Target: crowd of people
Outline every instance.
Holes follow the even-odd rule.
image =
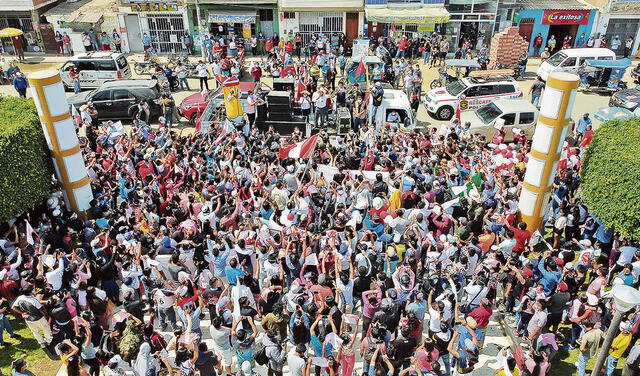
[[[96,114],[81,115],[82,126],[91,130],[82,146],[94,198],[85,218],[67,210],[60,187],[54,182],[51,197],[39,207],[2,224],[0,242],[0,346],[10,346],[21,340],[11,329],[22,319],[49,357],[61,359],[68,375],[120,375],[125,369],[137,376],[173,375],[264,375],[321,376],[384,375],[395,376],[472,374],[489,345],[484,341],[500,310],[519,339],[515,350],[499,348],[499,375],[547,375],[559,351],[578,349],[577,375],[584,376],[587,361],[596,355],[616,309],[606,292],[612,284],[639,285],[640,250],[597,219],[581,199],[579,174],[582,156],[593,135],[588,114],[576,124],[576,134],[565,143],[544,222],[550,238],[523,223],[517,206],[531,142],[522,133],[507,141],[503,132],[488,140],[471,134],[468,124],[453,120],[445,131],[434,128],[400,130],[366,122],[370,107],[360,101],[353,105],[359,126],[342,136],[332,137],[321,128],[310,159],[281,158],[280,148],[305,138],[298,131],[291,139],[269,131],[184,134],[162,121],[156,128],[145,118],[135,120],[131,129],[114,131],[112,124],[99,125]],[[405,38],[375,45],[373,50],[402,68],[393,76],[415,97],[421,89],[410,59],[439,60],[449,49],[447,40],[436,35],[414,45]],[[624,376],[640,373],[640,308],[627,313],[605,363],[607,376],[622,362]],[[319,36],[303,69],[319,71],[312,94],[300,94],[311,104],[329,88],[326,71],[342,70],[340,51],[322,47],[332,39]],[[30,375],[26,360],[17,357],[12,364],[12,375]],[[272,60],[285,61],[297,52],[272,50]],[[346,88],[338,82],[336,97]]]

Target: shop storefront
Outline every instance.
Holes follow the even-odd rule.
[[[466,41],[469,41],[474,49],[480,49],[483,45],[488,46],[494,31],[497,8],[498,4],[497,0],[447,0],[445,4],[450,14],[450,18],[446,26],[446,30],[445,34],[450,40],[452,46],[459,47]]]
[[[43,22],[45,17],[41,17],[38,10],[34,10],[25,12],[11,11],[5,11],[0,14],[0,29],[7,27],[17,28],[25,33],[19,37],[23,43],[25,51],[34,52],[56,51],[56,46],[53,28],[48,22]],[[2,50],[10,53],[14,52],[13,46],[9,38],[0,38],[2,45]],[[3,10],[0,3],[0,11]]]
[[[444,31],[445,24],[449,19],[450,15],[444,7],[444,3],[440,2],[435,2],[432,4],[426,4],[418,3],[408,4],[402,7],[393,3],[389,3],[385,5],[373,4],[369,2],[380,2],[376,0],[366,2],[365,11],[367,21],[366,28],[369,35],[379,36],[382,35],[392,35],[396,36],[401,35],[411,38],[427,35],[435,31],[440,32]]]
[[[312,2],[301,0],[281,0],[279,16],[279,31],[281,35],[300,33],[304,43],[308,42],[313,34],[320,34],[330,35],[334,38],[339,38],[342,34],[349,45],[362,31],[362,25],[364,18],[363,10],[364,5],[362,0],[345,0],[341,1],[329,0],[321,2]]]
[[[203,35],[229,38],[233,37],[245,43],[245,47],[249,47],[251,38],[261,32],[266,36],[270,37],[278,30],[277,3],[271,0],[243,1],[234,1],[233,6],[229,6],[227,2],[219,0],[199,0],[196,7],[195,1],[189,1],[188,15],[190,28],[194,37],[195,49],[200,51],[202,37],[199,28]]]
[[[564,38],[568,36],[571,37],[571,46],[574,47],[577,39],[584,33],[586,40],[591,35],[592,29],[596,15],[596,10],[585,9],[579,10],[555,10],[528,9],[519,11],[519,17],[520,35],[530,42],[529,55],[533,54],[533,40],[540,34],[543,40],[543,46],[547,45],[548,38],[553,35],[556,41],[556,46],[553,53],[562,48]]]
[[[628,38],[633,38],[632,46],[628,54],[629,58],[637,55],[639,46],[640,36],[640,3],[636,0],[611,0],[605,9],[605,13],[600,14],[600,19],[594,31],[599,37],[604,34],[609,43],[606,47],[611,47],[611,42],[617,35],[622,43],[621,47],[616,51],[619,56],[625,54],[625,43]]]
[[[143,2],[131,1],[131,6],[119,8],[119,22],[121,34],[126,43],[125,51],[138,52],[145,50],[142,41],[145,34],[151,38],[153,47],[159,54],[182,53],[186,51],[182,38],[188,27],[186,7],[178,2],[167,1],[163,2]]]

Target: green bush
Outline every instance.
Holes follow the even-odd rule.
[[[583,192],[584,197],[590,211],[608,227],[613,226],[616,232],[627,238],[638,240],[640,236],[640,119],[633,118],[625,121],[616,120],[605,123],[596,131],[592,142],[586,151],[582,170]]]
[[[49,194],[53,167],[33,100],[14,97],[0,97],[0,220],[6,220],[31,208]]]

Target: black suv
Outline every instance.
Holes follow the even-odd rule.
[[[138,111],[137,104],[144,99],[150,104],[150,114],[152,119],[159,117],[161,113],[160,105],[156,102],[161,98],[160,90],[156,80],[117,80],[106,82],[96,89],[87,92],[83,92],[67,98],[68,103],[78,108],[83,105],[91,101],[98,112],[99,119],[134,119]]]

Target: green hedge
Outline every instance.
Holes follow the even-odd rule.
[[[14,97],[0,97],[0,220],[5,220],[21,213],[37,204],[49,194],[53,169],[35,106],[32,100]]]
[[[590,211],[608,227],[613,226],[616,232],[627,238],[640,240],[640,119],[634,118],[623,121],[618,120],[605,123],[596,131],[592,142],[586,152],[582,171],[583,195]]]

